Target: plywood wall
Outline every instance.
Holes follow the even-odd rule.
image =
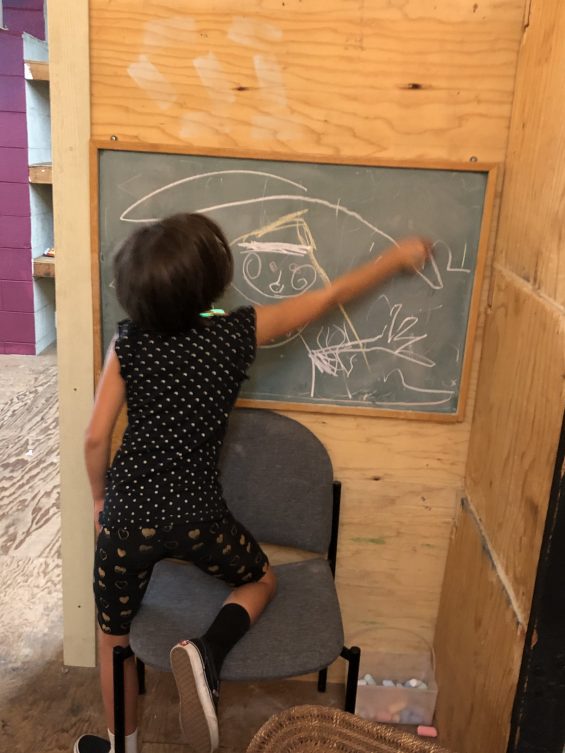
[[[156,0],[140,4],[123,1],[91,0],[92,136],[104,139],[116,134],[121,140],[206,146],[253,147],[285,153],[372,155],[403,159],[444,157],[467,160],[473,155],[484,161],[498,161],[504,158],[524,0],[407,0],[397,1],[331,0],[245,0],[236,6],[229,0],[185,3]]]
[[[520,56],[492,284],[474,419],[471,434],[466,481],[469,504],[463,524],[457,527],[450,550],[436,642],[440,675],[470,679],[471,685],[453,684],[439,699],[439,722],[446,731],[445,743],[464,753],[505,753],[510,726],[511,700],[514,696],[533,591],[565,399],[565,312],[563,306],[565,295],[565,162],[565,107],[562,96],[565,85],[565,5],[559,0],[532,0]],[[491,609],[485,604],[479,630],[468,630],[477,624],[477,600],[483,598],[499,604]],[[462,602],[453,585],[457,578],[465,579],[466,599]],[[506,699],[493,717],[493,695]],[[463,575],[471,567],[482,574],[482,580]],[[475,678],[483,678],[484,687],[479,693]],[[479,730],[481,734],[469,736],[468,729]],[[493,656],[492,640],[500,650]]]
[[[487,542],[483,536],[473,511],[468,504],[462,504],[454,531],[454,543],[449,552],[436,637],[437,657],[436,675],[439,688],[438,726],[443,744],[458,752],[505,753],[508,736],[508,723],[514,700],[515,682],[508,681],[517,676],[525,634],[525,627],[517,617],[506,592],[501,586],[496,564],[489,555]]]
[[[442,159],[502,162],[506,151],[518,47],[522,32],[524,0],[418,0],[359,2],[336,0],[256,0],[179,3],[166,1],[90,0],[91,120],[93,138],[166,145],[258,149],[282,156],[295,154],[381,157],[394,160]],[[344,491],[338,582],[344,607],[347,637],[368,646],[378,644],[424,645],[432,640],[454,506],[463,482],[471,421],[449,425],[371,418],[297,414],[328,446]],[[467,416],[471,416],[478,363],[475,359]]]

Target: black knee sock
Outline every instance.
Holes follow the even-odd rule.
[[[207,631],[202,637],[211,652],[218,675],[227,654],[249,629],[250,625],[250,618],[248,613],[244,608],[237,604],[230,603],[223,606]]]

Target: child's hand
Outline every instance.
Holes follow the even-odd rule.
[[[432,243],[426,239],[415,236],[400,241],[399,245],[389,252],[391,256],[395,258],[400,269],[404,271],[413,272],[419,271],[424,267],[426,262],[431,255]]]
[[[101,528],[99,521],[99,514],[103,511],[104,507],[104,498],[100,499],[94,499],[94,523],[97,536],[100,532]]]

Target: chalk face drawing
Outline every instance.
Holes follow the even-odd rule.
[[[101,152],[100,172],[102,303],[104,338],[108,343],[120,314],[111,285],[111,253],[117,242],[131,231],[133,224],[153,221],[177,211],[199,211],[220,223],[230,241],[235,263],[234,281],[223,300],[214,303],[228,309],[241,304],[268,305],[328,285],[335,277],[370,259],[377,260],[384,249],[406,234],[420,233],[434,240],[434,257],[421,272],[392,279],[381,289],[259,349],[256,362],[241,396],[263,400],[452,413],[456,411],[486,182],[485,174],[283,162],[110,151]]]

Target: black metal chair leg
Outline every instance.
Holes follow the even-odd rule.
[[[138,684],[138,691],[140,695],[144,695],[146,691],[145,680],[145,665],[143,661],[136,657],[136,664]]]
[[[317,686],[318,692],[325,692],[327,684],[327,668],[323,668],[325,669],[320,670],[318,674],[318,684]]]
[[[348,661],[348,670],[346,684],[345,705],[344,707],[346,712],[355,713],[356,699],[359,673],[361,649],[355,645],[350,648],[344,647],[340,655]]]
[[[126,660],[134,655],[130,647],[115,646],[113,650],[113,680],[114,702],[114,730],[115,740],[114,745],[115,753],[125,753],[125,694],[124,671],[124,664]]]

